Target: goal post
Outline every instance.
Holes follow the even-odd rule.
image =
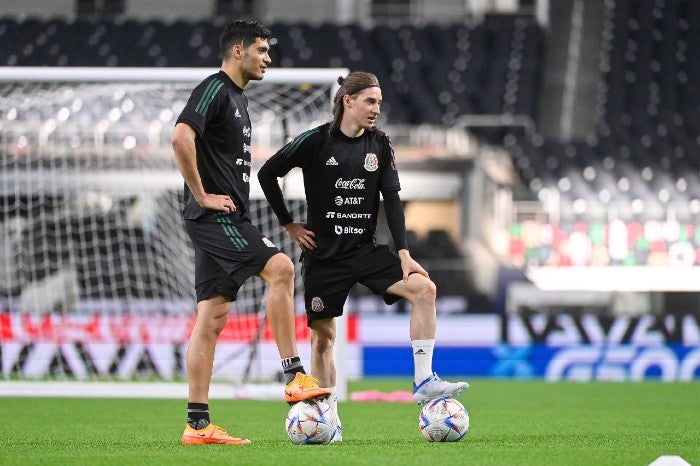
[[[0,67],[0,323],[4,378],[68,378],[82,380],[127,379],[176,379],[184,377],[184,354],[196,307],[193,283],[193,251],[181,221],[182,181],[169,143],[175,122],[195,85],[218,68],[108,68]],[[304,324],[303,293],[295,245],[287,238],[261,192],[255,173],[262,162],[296,134],[329,120],[338,76],[346,76],[348,69],[269,69],[262,81],[251,81],[246,88],[252,125],[251,219],[281,250],[292,257],[297,268],[296,296],[297,336],[305,365],[309,368],[308,330]],[[264,321],[265,282],[255,276],[242,287],[217,348],[214,378],[233,382],[255,397],[254,382],[269,383],[279,376],[279,357],[269,328]],[[299,176],[290,176],[284,186],[289,206],[296,218],[304,218],[306,208]],[[347,395],[344,361],[338,361],[338,392]],[[338,335],[339,354],[344,354],[345,333]]]

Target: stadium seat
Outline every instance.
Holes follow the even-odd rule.
[[[343,67],[373,71],[384,84],[384,117],[390,123],[419,123],[452,124],[459,115],[477,113],[506,113],[536,115],[536,85],[542,54],[542,30],[534,22],[517,18],[492,24],[452,25],[379,24],[371,28],[349,25],[294,23],[278,23],[269,25],[278,41],[272,51],[274,65],[286,67]],[[33,18],[18,20],[0,17],[0,39],[18,46],[0,51],[0,64],[34,66],[217,66],[219,61],[217,46],[221,20],[210,21],[111,19],[44,20]]]

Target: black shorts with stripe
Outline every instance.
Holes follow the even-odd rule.
[[[401,280],[403,276],[400,259],[397,254],[385,245],[369,244],[361,248],[355,253],[347,258],[339,259],[320,260],[306,255],[303,260],[302,267],[302,275],[304,284],[305,302],[308,324],[315,320],[336,317],[343,315],[343,308],[351,287],[358,283],[365,285],[374,293],[383,296],[384,301],[388,304],[392,304],[400,300],[400,296],[385,292],[390,287]]]
[[[239,289],[246,280],[262,271],[270,258],[279,252],[278,248],[271,242],[247,219],[242,219],[237,212],[227,213],[211,211],[194,220],[185,219],[185,228],[193,243],[195,255],[195,288],[198,302],[220,294],[235,301]]]

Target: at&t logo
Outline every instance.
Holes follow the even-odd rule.
[[[348,197],[336,196],[334,200],[334,201],[337,206],[348,205],[359,205],[363,203],[364,197]]]

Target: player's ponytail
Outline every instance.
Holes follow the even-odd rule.
[[[332,133],[339,129],[342,119],[344,110],[343,101],[343,97],[346,95],[354,96],[363,90],[370,87],[379,87],[379,82],[377,77],[372,73],[356,71],[351,73],[346,77],[339,77],[337,81],[340,86],[334,97],[333,113],[333,117],[330,123],[329,132]]]

